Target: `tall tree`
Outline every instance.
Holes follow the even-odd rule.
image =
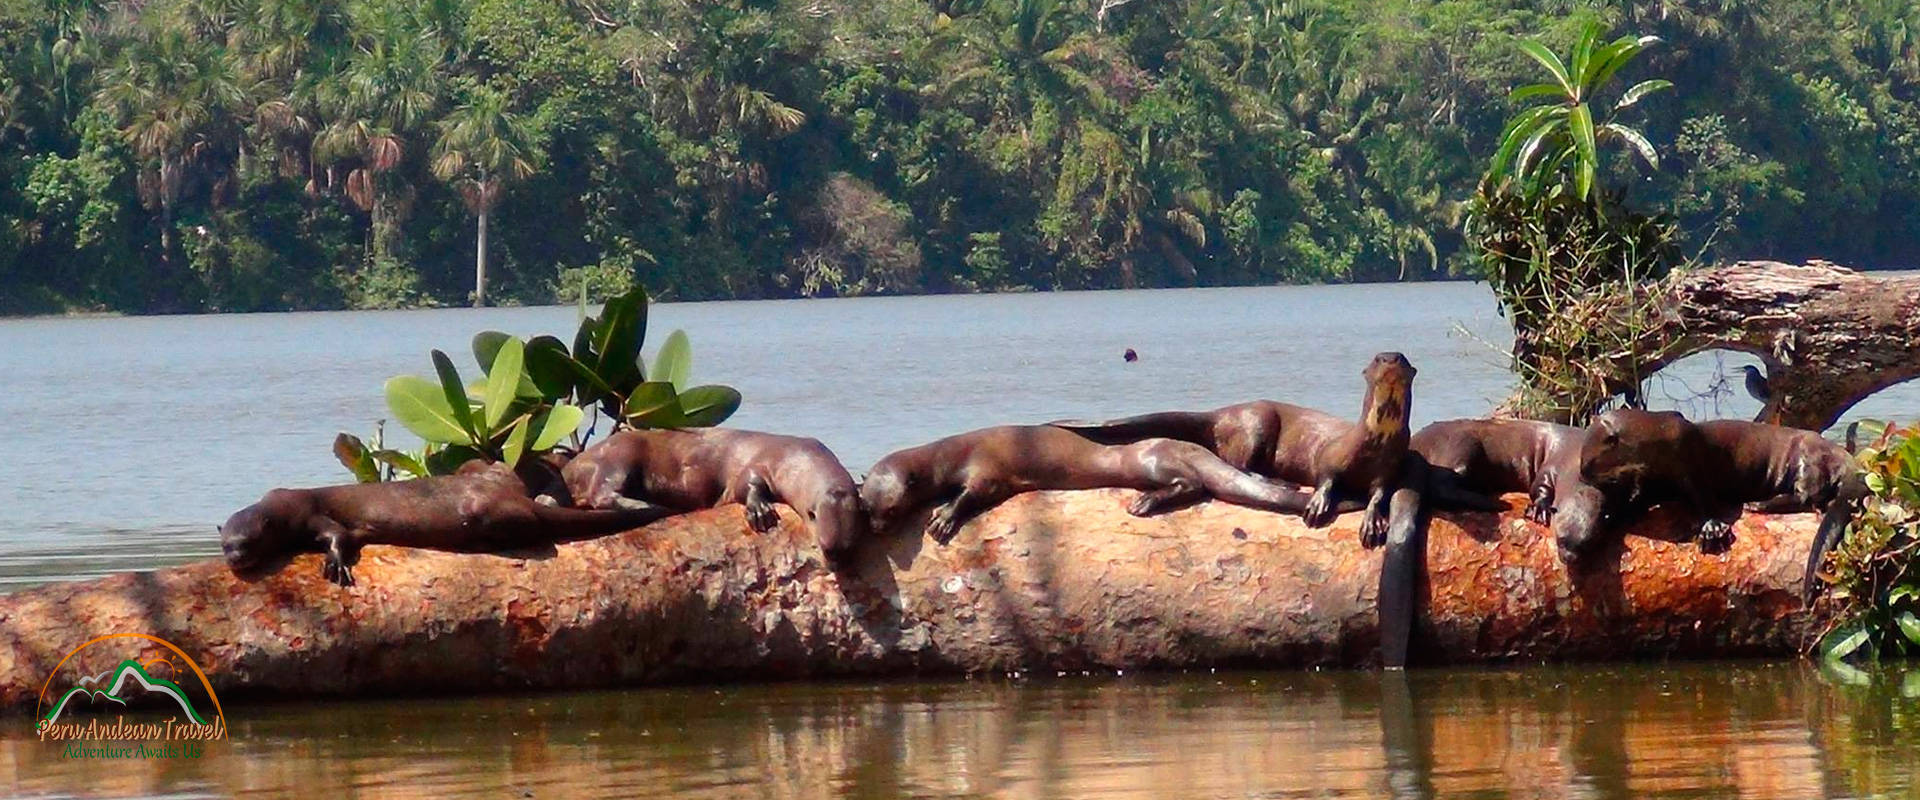
[[[142,164],[137,183],[143,202],[160,213],[160,257],[164,267],[174,264],[174,211],[184,189],[194,181],[224,172],[231,161],[228,151],[238,144],[240,128],[238,114],[249,98],[235,62],[223,48],[193,38],[188,31],[164,23],[137,36],[102,80],[98,96],[117,113],[123,134]]]
[[[477,220],[474,307],[484,307],[486,300],[489,217],[509,183],[531,177],[541,154],[527,122],[510,111],[505,93],[483,86],[470,89],[467,100],[438,122],[439,137],[434,146],[432,169],[435,176],[454,185]]]

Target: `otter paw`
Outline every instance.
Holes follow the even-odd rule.
[[[1386,543],[1388,530],[1388,520],[1382,515],[1369,514],[1363,520],[1360,529],[1360,541],[1363,548],[1368,549],[1378,548]]]
[[[779,516],[770,505],[748,505],[746,509],[747,519],[750,527],[756,532],[764,533],[779,527]]]
[[[1129,514],[1138,517],[1146,517],[1158,514],[1166,510],[1171,502],[1171,496],[1165,491],[1149,491],[1142,493],[1129,503],[1127,510]]]
[[[1735,536],[1730,523],[1718,520],[1710,520],[1702,525],[1696,538],[1700,551],[1705,554],[1714,555],[1724,554],[1730,550],[1735,540]]]
[[[323,576],[327,581],[342,587],[351,587],[354,583],[350,567],[328,556],[323,563]]]
[[[937,513],[930,519],[926,528],[926,534],[937,543],[944,546],[958,533],[959,527],[952,515],[943,510]]]
[[[1328,493],[1318,492],[1312,496],[1302,514],[1303,520],[1310,528],[1324,528],[1331,524],[1337,516],[1335,505],[1330,500]]]
[[[1551,505],[1544,504],[1537,502],[1530,502],[1522,515],[1529,521],[1541,525],[1550,525],[1554,510]]]

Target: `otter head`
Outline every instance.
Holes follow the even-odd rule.
[[[232,571],[243,578],[250,578],[266,573],[278,560],[307,549],[312,537],[304,531],[288,524],[284,515],[273,511],[275,495],[271,492],[266,499],[235,512],[223,525],[217,527],[225,560]]]
[[[868,516],[858,492],[850,486],[837,486],[826,491],[806,513],[822,549],[831,555],[849,551],[859,542],[867,538],[870,528]]]
[[[1558,554],[1563,562],[1572,564],[1582,559],[1596,549],[1602,532],[1605,515],[1604,497],[1598,489],[1582,484],[1573,488],[1569,497],[1557,498],[1551,525],[1556,538]]]
[[[1411,383],[1418,372],[1402,353],[1395,352],[1383,352],[1374,356],[1362,374],[1368,384],[1363,403],[1363,421],[1366,428],[1373,432],[1403,431],[1407,429],[1411,402]]]
[[[896,453],[880,460],[866,476],[860,487],[859,499],[869,515],[871,530],[884,533],[892,530],[904,515],[931,498],[933,488],[928,477],[905,463],[907,459],[902,453]]]
[[[1650,412],[1632,409],[1617,409],[1600,415],[1590,424],[1580,450],[1580,475],[1585,482],[1607,491],[1636,490],[1649,472],[1648,458],[1662,458],[1660,443],[1665,442],[1678,446],[1689,423],[1676,412]]]

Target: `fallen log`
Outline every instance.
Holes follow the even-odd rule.
[[[795,515],[781,506],[782,527],[766,536],[749,533],[738,505],[672,518],[630,533],[569,545],[532,557],[480,556],[368,547],[349,590],[322,582],[318,556],[303,556],[267,580],[243,583],[215,561],[0,595],[0,706],[31,709],[51,670],[73,649],[99,634],[138,631],[182,647],[223,695],[317,696],[616,686],[682,681],[1204,666],[1360,666],[1376,660],[1378,552],[1359,548],[1354,513],[1325,530],[1309,530],[1298,519],[1215,502],[1145,520],[1125,513],[1130,490],[1026,493],[975,520],[946,548],[912,535],[864,548],[848,567],[830,568]],[[1622,544],[1570,576],[1543,530],[1519,518],[1517,508],[1502,514],[1454,514],[1433,519],[1413,654],[1416,663],[1683,656],[1780,655],[1798,653],[1827,620],[1801,608],[1801,568],[1817,525],[1812,515],[1745,515],[1731,554],[1705,557],[1689,544],[1664,541],[1675,522],[1654,514]],[[127,638],[86,650],[61,671],[91,674],[159,646]]]
[[[1557,378],[1536,385],[1545,405],[1533,408],[1524,396],[1509,398],[1502,413],[1582,423],[1598,404],[1637,389],[1644,379],[1680,359],[1707,350],[1724,349],[1756,355],[1765,365],[1769,397],[1756,420],[1817,431],[1831,427],[1849,408],[1878,391],[1920,377],[1920,352],[1913,345],[1920,332],[1920,276],[1876,276],[1815,259],[1801,266],[1770,261],[1742,261],[1726,266],[1676,272],[1664,280],[1621,291],[1599,292],[1576,302],[1559,314],[1552,338],[1576,343],[1564,362],[1552,366]]]

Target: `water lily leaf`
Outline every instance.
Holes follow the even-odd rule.
[[[446,402],[460,428],[467,434],[465,441],[477,442],[482,439],[474,422],[469,403],[457,370],[444,352],[434,348],[430,354],[442,387]],[[453,439],[448,442],[461,440]]]
[[[671,384],[677,392],[684,390],[691,374],[691,356],[688,338],[684,331],[676,329],[669,335],[654,359],[652,373],[654,380]]]
[[[503,423],[509,419],[508,412],[519,393],[519,384],[524,378],[524,345],[516,338],[510,337],[500,344],[496,357],[489,372],[483,406],[484,416],[484,429],[489,432],[497,431]]]
[[[449,403],[441,386],[418,376],[396,376],[385,383],[385,392],[387,403],[395,419],[410,431],[427,442],[446,444],[471,441],[471,437],[463,427]]]
[[[343,432],[337,435],[332,449],[336,457],[355,477],[358,482],[365,483],[379,482],[380,478],[378,467],[371,455],[368,447],[357,437]]]
[[[530,449],[536,452],[543,452],[557,445],[561,440],[575,431],[584,418],[584,411],[580,408],[569,405],[558,405],[535,417],[531,425],[535,431]]]
[[[735,388],[719,385],[704,385],[688,389],[677,396],[679,404],[689,427],[711,427],[719,424],[736,412],[742,403],[742,396]]]

